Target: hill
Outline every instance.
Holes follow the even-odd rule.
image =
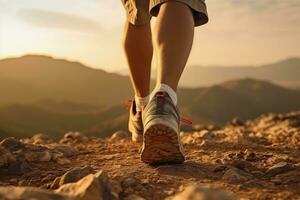
[[[193,87],[206,86],[214,84],[218,84],[228,80],[248,78],[267,80],[279,84],[286,86],[293,87],[300,87],[300,58],[290,58],[276,63],[266,65],[256,66],[247,66],[236,67],[216,66],[206,67],[196,66],[192,66],[186,69],[182,77],[181,82],[182,86],[189,87]]]
[[[180,82],[180,86],[185,87],[198,87],[209,86],[236,79],[241,79],[248,78],[266,80],[270,81],[277,84],[293,88],[300,88],[300,58],[291,58],[274,63],[265,65],[255,66],[237,66],[233,67],[227,66],[211,66],[207,67],[197,66],[188,66],[185,70],[183,74]],[[118,74],[128,75],[128,70],[124,69],[117,72]],[[155,76],[155,73],[152,74]]]
[[[119,132],[110,137],[105,138],[87,137],[80,133],[69,133],[54,141],[46,135],[39,134],[31,138],[23,138],[19,140],[12,138],[6,138],[0,142],[0,199],[7,200],[30,200],[34,199],[61,200],[115,200],[119,199],[130,200],[225,200],[249,199],[254,200],[268,199],[277,200],[281,199],[298,200],[300,196],[299,186],[300,182],[300,112],[295,112],[286,114],[270,114],[261,116],[246,123],[233,124],[217,129],[204,128],[194,132],[181,132],[181,139],[186,155],[186,161],[182,164],[172,165],[150,166],[141,162],[139,155],[141,144],[131,142],[129,135],[123,132]]]
[[[251,79],[243,79],[239,80],[230,81],[220,84],[205,88],[195,89],[186,89],[186,91],[179,91],[179,95],[182,94],[182,98],[179,98],[181,106],[185,114],[191,117],[194,121],[210,123],[222,125],[232,118],[237,117],[241,118],[243,120],[254,118],[263,113],[272,112],[287,112],[300,109],[300,91],[286,88],[273,84],[269,82]]]
[[[41,56],[30,55],[22,57],[0,60],[0,90],[1,92],[0,105],[15,104],[32,104],[42,100],[49,99],[60,101],[69,101],[81,104],[98,105],[114,105],[132,96],[131,85],[128,77],[106,72],[102,70],[93,69],[76,62],[72,62],[60,59],[56,59],[46,56]]]
[[[300,91],[289,89],[264,81],[249,79],[231,81],[205,88],[185,89],[180,89],[178,93],[179,97],[179,105],[182,115],[192,120],[194,124],[210,125],[208,124],[223,125],[233,118],[238,117],[242,120],[247,120],[258,116],[263,113],[273,112],[277,113],[284,112],[289,112],[295,110],[300,110]],[[56,138],[69,131],[80,131],[88,135],[93,135],[103,137],[110,133],[120,130],[127,130],[128,112],[121,103],[111,106],[96,106],[64,101],[45,100],[30,104],[13,104],[0,107],[0,129],[2,137],[14,135],[20,137],[26,137],[38,132],[46,133]],[[116,94],[119,89],[115,89]],[[189,127],[183,127],[184,129]]]
[[[3,133],[0,136],[0,138],[11,136],[19,137],[28,137],[35,133],[48,133],[52,138],[57,138],[67,132],[74,131],[81,131],[88,135],[97,135],[103,137],[108,136],[105,134],[122,129],[126,129],[126,123],[127,116],[125,110],[122,105],[102,108],[96,107],[92,111],[89,106],[85,105],[85,106],[72,103],[73,102],[56,103],[51,101],[40,104],[30,105],[15,104],[0,108],[0,126]],[[60,109],[62,103],[66,107]]]

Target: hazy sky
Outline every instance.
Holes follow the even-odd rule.
[[[80,61],[93,67],[97,67],[112,71],[125,68],[126,66],[121,46],[122,28],[124,20],[124,12],[120,0],[0,0],[0,58],[29,54],[47,54],[52,56]],[[189,64],[208,65],[253,65],[271,62],[293,56],[300,56],[300,0],[207,0],[210,22],[206,25],[196,29],[195,40]]]

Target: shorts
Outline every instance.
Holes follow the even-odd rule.
[[[160,5],[165,2],[172,1],[182,2],[190,7],[193,13],[194,20],[195,26],[199,26],[204,24],[208,22],[208,18],[207,9],[206,5],[205,0],[122,0],[122,2],[125,8],[128,21],[132,24],[135,25],[142,25],[150,22],[152,16],[157,16],[158,14]]]

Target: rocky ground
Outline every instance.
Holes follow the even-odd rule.
[[[264,199],[268,200],[290,199],[300,199],[300,111],[287,114],[270,114],[262,116],[252,121],[243,122],[238,119],[232,120],[229,124],[222,128],[198,126],[198,130],[180,133],[187,157],[187,161],[181,165],[148,166],[139,160],[139,153],[140,145],[132,143],[127,133],[122,131],[117,132],[110,138],[103,139],[97,138],[89,138],[77,132],[66,133],[60,141],[54,141],[46,135],[38,134],[31,138],[19,140],[12,138],[3,139],[0,144],[0,199],[33,199],[52,200],[56,199],[65,200],[70,199],[77,200],[116,199],[139,200],[147,199],[192,200],[228,200],[239,199],[248,200]]]

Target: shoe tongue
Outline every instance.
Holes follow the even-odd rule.
[[[167,92],[162,91],[158,91],[155,95],[157,97],[163,97],[168,96]]]

